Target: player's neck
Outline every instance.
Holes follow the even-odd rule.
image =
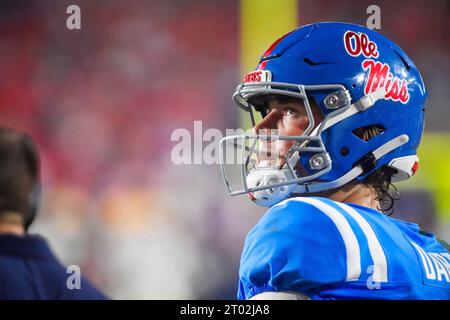
[[[377,199],[377,195],[374,189],[370,187],[363,184],[355,184],[345,188],[339,189],[327,197],[332,200],[344,203],[352,203],[371,208],[378,210],[379,206],[379,203]]]
[[[0,218],[0,234],[10,234],[18,236],[23,236],[25,235],[25,231],[22,219],[19,213],[9,212],[7,213],[3,213]]]

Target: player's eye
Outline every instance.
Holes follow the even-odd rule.
[[[294,107],[290,106],[289,106],[285,108],[284,112],[286,116],[293,117],[300,115],[300,113],[298,109]]]

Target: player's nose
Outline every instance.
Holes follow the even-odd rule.
[[[271,129],[278,129],[278,121],[280,118],[280,113],[277,109],[272,109],[264,118],[255,125],[253,129],[256,135],[257,134],[270,134]]]

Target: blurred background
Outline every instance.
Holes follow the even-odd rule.
[[[28,132],[39,145],[42,163],[43,199],[39,215],[30,232],[46,235],[62,263],[80,265],[82,273],[113,299],[235,299],[239,260],[245,236],[264,211],[243,197],[229,197],[217,165],[176,165],[171,162],[172,131],[179,127],[193,132],[194,120],[203,120],[203,130],[210,128],[239,128],[241,114],[231,101],[231,95],[244,72],[256,66],[260,55],[275,39],[296,26],[321,21],[342,21],[366,25],[368,5],[377,4],[381,9],[381,32],[398,44],[407,52],[421,71],[430,93],[425,136],[420,151],[421,167],[416,177],[409,182],[397,184],[403,196],[395,208],[394,218],[412,220],[445,240],[450,241],[450,91],[449,38],[450,4],[447,0],[381,1],[362,1],[286,0],[296,21],[283,25],[283,8],[276,5],[271,12],[271,20],[257,13],[256,3],[271,7],[276,1],[233,0],[99,1],[78,0],[72,1],[25,1],[1,0],[0,5],[0,125]],[[251,54],[246,49],[253,20],[270,30]],[[66,9],[71,3],[81,7],[81,30],[68,30]]]

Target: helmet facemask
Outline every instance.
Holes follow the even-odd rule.
[[[265,96],[282,96],[298,99],[303,102],[308,120],[308,126],[301,135],[291,136],[278,134],[277,130],[262,130],[241,135],[227,136],[221,140],[221,163],[224,180],[231,195],[236,195],[248,193],[250,198],[259,205],[270,206],[288,197],[294,193],[308,193],[310,185],[332,169],[332,161],[324,145],[321,135],[328,120],[337,114],[345,111],[350,105],[350,98],[348,93],[342,85],[316,85],[308,86],[266,81],[260,82],[241,83],[237,88],[233,96],[234,101],[243,109],[249,113],[252,129],[256,125],[254,112],[261,112],[263,117],[265,116],[265,109],[261,98]],[[237,190],[233,190],[227,173],[225,159],[225,148],[230,145],[240,152],[240,160],[242,188]],[[320,92],[333,92],[327,98],[332,108],[337,108],[326,115],[320,124],[315,122],[312,106],[307,96]],[[289,150],[282,150],[279,146],[286,145],[287,140],[291,142]]]

